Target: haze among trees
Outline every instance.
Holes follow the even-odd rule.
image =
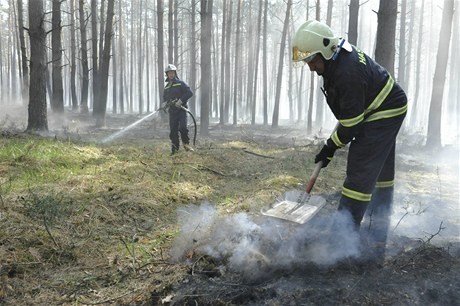
[[[21,104],[29,106],[28,131],[48,131],[47,117],[49,113],[65,115],[67,111],[80,112],[94,119],[95,126],[105,126],[105,114],[149,114],[160,106],[164,82],[164,67],[169,63],[176,64],[180,77],[190,85],[195,94],[189,104],[192,112],[199,118],[201,135],[206,135],[210,125],[296,125],[311,133],[320,129],[334,126],[335,121],[320,92],[321,80],[306,67],[292,68],[290,41],[298,26],[307,19],[318,19],[331,25],[336,34],[347,38],[387,68],[405,89],[409,98],[409,111],[404,127],[405,132],[421,135],[426,143],[437,147],[458,141],[460,102],[460,60],[456,46],[459,39],[460,20],[457,0],[386,0],[294,1],[170,0],[166,1],[142,0],[125,1],[119,0],[1,0],[0,5],[0,105]]]

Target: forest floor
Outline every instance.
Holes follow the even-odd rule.
[[[211,125],[209,137],[198,136],[194,152],[181,152],[171,157],[167,124],[158,118],[145,121],[108,143],[107,138],[142,117],[131,115],[107,115],[107,128],[95,128],[91,117],[66,111],[66,119],[49,118],[50,132],[40,136],[23,133],[27,123],[25,107],[2,107],[0,122],[0,305],[364,305],[457,305],[460,298],[460,247],[459,146],[448,146],[436,151],[425,149],[416,136],[401,134],[398,140],[396,190],[385,261],[377,262],[370,256],[362,235],[350,235],[345,221],[340,232],[330,232],[332,221],[342,220],[336,213],[340,187],[345,176],[346,150],[338,152],[328,167],[322,170],[311,193],[326,200],[324,208],[310,221],[302,225],[262,216],[262,212],[288,191],[302,189],[313,168],[313,159],[328,131],[307,137],[303,127],[221,126]]]

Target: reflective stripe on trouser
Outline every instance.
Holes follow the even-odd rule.
[[[365,123],[360,134],[351,142],[349,150],[347,168],[347,176],[343,185],[342,198],[346,198],[363,204],[361,206],[366,207],[372,197],[372,193],[377,182],[381,185],[389,184],[393,187],[394,174],[395,140],[405,116],[401,116]],[[360,219],[354,221],[361,223],[362,215]]]
[[[171,111],[170,109],[169,116],[170,134],[169,136],[173,146],[173,150],[179,150],[179,133],[183,144],[188,144],[189,140],[187,124],[187,114],[185,110]]]

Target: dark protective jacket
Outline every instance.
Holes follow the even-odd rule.
[[[184,107],[187,107],[187,102],[193,95],[193,93],[189,86],[183,81],[176,77],[170,83],[168,79],[166,81],[167,83],[164,89],[163,101],[166,102],[177,99],[181,100]],[[170,112],[173,111],[180,111],[180,108],[173,106],[169,108]]]
[[[335,149],[343,147],[353,139],[360,131],[364,123],[402,115],[407,112],[407,99],[405,93],[384,68],[353,45],[351,52],[342,49],[335,60],[325,61],[326,65],[324,75],[324,87],[323,91],[326,96],[328,105],[339,122],[338,128],[327,141],[328,146]]]

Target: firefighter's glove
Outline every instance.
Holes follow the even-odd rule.
[[[316,155],[315,160],[315,164],[321,161],[323,162],[322,168],[326,167],[332,159],[336,149],[328,147],[327,145],[324,145],[320,152]]]
[[[175,105],[177,108],[181,108],[182,107],[182,103],[181,99],[177,99],[176,103],[175,101]]]

